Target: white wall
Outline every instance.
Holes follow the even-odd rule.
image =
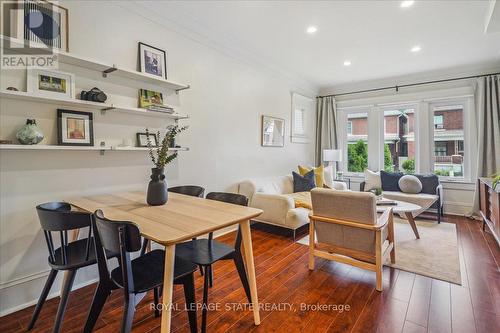
[[[287,174],[299,164],[312,164],[314,156],[313,140],[308,144],[290,144],[291,90],[311,96],[317,95],[314,89],[221,53],[204,44],[155,24],[110,2],[87,2],[65,1],[60,3],[70,10],[70,52],[135,70],[137,66],[137,43],[141,41],[167,50],[169,79],[190,84],[191,89],[167,96],[167,102],[180,106],[181,111],[190,115],[190,119],[180,122],[190,125],[188,132],[179,138],[179,143],[189,147],[191,151],[180,153],[177,161],[167,168],[168,185],[187,184],[200,184],[209,191],[234,189],[234,184],[247,177]],[[98,152],[60,151],[2,151],[0,158],[0,315],[5,314],[34,303],[39,296],[48,271],[46,248],[35,211],[35,205],[44,202],[64,199],[72,196],[129,189],[145,189],[148,182],[150,163],[145,152],[107,152],[101,157]],[[56,105],[29,103],[0,99],[0,138],[14,140],[17,129],[24,124],[26,118],[35,118],[46,137],[43,143],[56,144]],[[164,127],[171,122],[143,116],[109,113],[105,115],[95,112],[95,137],[116,145],[124,139],[135,139],[135,133],[146,128]],[[136,107],[137,88],[155,88],[109,78],[103,80],[99,74],[71,66],[61,66],[61,70],[75,73],[77,78],[77,92],[97,86],[105,90],[113,101]],[[286,122],[286,139],[284,148],[264,148],[260,146],[261,114],[283,117]],[[1,90],[12,84],[25,90],[25,71],[2,70]],[[97,277],[94,268],[80,271],[77,276],[76,285],[88,283]],[[57,292],[60,280],[52,291]]]

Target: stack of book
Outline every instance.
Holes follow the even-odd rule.
[[[170,114],[174,113],[174,109],[168,106],[159,104],[154,104],[147,107],[147,110],[151,111],[168,113]]]

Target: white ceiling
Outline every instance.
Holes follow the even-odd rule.
[[[396,76],[445,68],[484,63],[500,63],[500,31],[485,33],[492,4],[488,1],[417,1],[412,7],[404,9],[400,7],[401,1],[180,1],[139,2],[139,6],[148,7],[148,12],[172,22],[181,29],[197,35],[217,47],[305,80],[318,87],[322,87]],[[311,25],[318,26],[318,31],[313,36],[304,31]],[[423,48],[419,53],[412,53],[409,49],[418,44]],[[347,58],[353,63],[348,68],[342,64]]]

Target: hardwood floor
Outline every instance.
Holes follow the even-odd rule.
[[[462,286],[391,268],[384,267],[384,292],[375,292],[375,273],[324,260],[317,259],[316,271],[308,271],[307,246],[294,243],[289,235],[283,236],[256,229],[252,229],[259,299],[262,304],[260,326],[254,326],[252,312],[247,308],[240,307],[247,300],[232,261],[217,263],[214,267],[214,286],[209,293],[209,300],[216,309],[209,309],[208,322],[208,332],[403,332],[407,333],[434,332],[472,332],[483,333],[500,332],[500,250],[490,234],[481,232],[481,223],[464,218],[447,216],[444,221],[456,223],[461,257]],[[62,332],[81,332],[93,294],[95,284],[71,293]],[[108,301],[97,323],[95,332],[118,332],[122,313],[122,294],[116,291]],[[137,307],[133,332],[159,332],[160,319],[155,317],[149,307],[153,297],[149,294]],[[33,306],[4,317],[0,321],[0,332],[24,332],[30,318]],[[181,289],[176,286],[173,297],[179,308],[173,312],[172,329],[176,332],[189,332],[186,312],[182,311],[184,298]],[[58,297],[46,302],[33,332],[50,332],[58,303]],[[349,311],[329,308],[312,311],[301,308],[301,304],[349,305]],[[196,273],[197,301],[202,299],[202,278]],[[222,241],[231,243],[235,237],[233,233],[220,237]]]

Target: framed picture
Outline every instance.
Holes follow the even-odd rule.
[[[57,109],[58,135],[58,144],[61,145],[84,146],[94,146],[93,127],[93,114],[90,112],[85,112]]]
[[[75,78],[74,74],[51,70],[31,67],[27,69],[27,91],[35,95],[42,95],[46,96],[73,99],[75,98]]]
[[[268,116],[262,115],[262,146],[267,147],[284,147],[285,121],[284,119]]]
[[[163,97],[162,93],[153,91],[152,90],[140,89],[139,92],[139,107],[142,108],[146,108],[152,105],[163,105]]]
[[[167,80],[166,59],[166,51],[160,49],[143,43],[139,42],[139,56],[140,72],[156,76],[163,77]]]
[[[44,0],[33,1],[34,0],[19,2],[13,15],[11,15],[10,36],[19,39],[29,41],[29,47],[34,48],[38,47],[43,48],[54,48],[69,52],[69,18],[68,9],[51,2]]]
[[[138,133],[136,134],[137,138],[137,146],[140,147],[146,147],[148,146],[147,141],[148,143],[148,135],[152,145],[153,146],[155,147],[158,146],[158,139],[156,134],[154,133]]]

